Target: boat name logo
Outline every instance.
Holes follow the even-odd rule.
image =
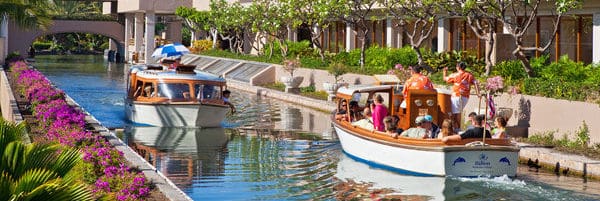
[[[466,163],[466,161],[463,157],[459,157],[455,159],[452,165],[454,166],[458,163]]]
[[[489,157],[484,154],[480,154],[479,159],[479,161],[475,161],[475,165],[478,166],[489,166],[492,164],[486,160],[489,159],[487,158]]]
[[[511,165],[510,160],[506,157],[504,157],[500,159],[499,162],[502,163],[507,163],[508,167],[509,166]]]
[[[479,159],[483,161],[483,160],[487,160],[489,158],[484,154],[480,154]]]

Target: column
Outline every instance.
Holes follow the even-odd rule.
[[[386,20],[386,47],[395,48],[398,46],[395,46],[393,39],[394,39],[394,35],[393,22],[392,23],[393,19],[389,17]]]
[[[294,42],[297,42],[297,29],[293,28],[291,27],[293,26],[288,25],[287,28],[287,32],[288,30],[287,35],[288,33],[287,39]]]
[[[146,11],[145,18],[146,21],[145,26],[145,52],[144,56],[145,62],[146,63],[151,63],[154,61],[152,57],[151,56],[154,50],[155,46],[154,34],[155,30],[155,25],[156,17],[154,11],[148,10],[150,11]]]
[[[5,62],[4,60],[8,54],[8,17],[6,16],[0,16],[0,38],[4,39],[3,40],[1,44],[2,44],[2,47],[0,47],[0,64],[4,63]]]
[[[123,53],[124,61],[122,61],[126,63],[131,60],[130,59],[129,45],[131,42],[132,34],[134,19],[133,14],[127,13],[125,15],[125,32],[124,51],[124,55]]]
[[[178,20],[177,20],[169,23],[168,22],[167,33],[167,40],[169,40],[175,43],[175,42],[180,43],[182,42],[182,21]]]
[[[134,46],[134,50],[132,50],[138,54],[138,60],[141,60],[140,56],[141,56],[143,41],[143,37],[144,29],[143,31],[144,23],[144,13],[135,13],[135,21]]]
[[[450,20],[447,18],[442,18],[438,20],[437,35],[437,40],[438,50],[437,48],[438,53],[441,53],[445,51],[449,50],[449,40],[450,24]]]
[[[592,41],[593,45],[593,55],[592,62],[595,63],[600,63],[600,13],[594,13],[593,16],[593,37]]]
[[[353,27],[349,24],[346,24],[346,52],[350,52],[353,48],[354,50],[355,42],[354,31]]]

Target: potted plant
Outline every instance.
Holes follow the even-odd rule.
[[[295,59],[287,59],[283,61],[283,69],[291,75],[289,76],[290,77],[286,76],[281,77],[281,81],[286,87],[286,92],[293,88],[298,88],[298,86],[302,83],[303,79],[303,77],[295,77],[294,75],[294,71],[298,68],[299,68],[301,64],[299,59],[297,58]]]
[[[344,85],[348,85],[345,83],[340,82],[342,81],[341,76],[347,73],[348,69],[346,65],[342,63],[338,62],[334,62],[329,65],[327,69],[330,74],[334,76],[334,83],[324,82],[323,85],[324,90],[329,94],[328,100],[331,100],[334,96],[335,98],[335,92],[336,94],[338,88]]]

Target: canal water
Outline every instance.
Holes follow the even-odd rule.
[[[600,200],[600,182],[573,177],[558,176],[547,172],[536,172],[524,166],[519,167],[518,177],[513,179],[504,177],[466,179],[462,178],[422,177],[408,176],[370,167],[345,156],[329,124],[328,114],[288,103],[233,90],[232,101],[236,106],[238,112],[227,117],[222,128],[196,129],[184,128],[140,127],[130,126],[125,119],[123,101],[125,89],[125,67],[121,64],[106,63],[101,56],[66,55],[62,56],[37,56],[35,66],[41,71],[56,85],[63,90],[104,125],[110,128],[125,128],[121,138],[165,175],[194,200],[330,200],[343,199],[370,200],[382,197],[408,200]]]

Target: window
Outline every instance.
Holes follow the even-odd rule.
[[[159,96],[164,97],[171,99],[180,99],[189,98],[190,90],[189,85],[185,83],[160,83],[158,89]],[[187,95],[189,97],[186,97],[186,93]]]

